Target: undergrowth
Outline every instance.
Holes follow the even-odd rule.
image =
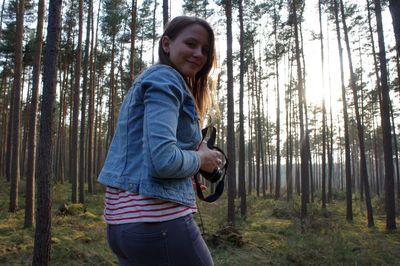
[[[270,197],[264,198],[252,195],[247,198],[248,213],[244,218],[240,214],[239,201],[235,202],[236,210],[235,225],[227,224],[227,202],[225,194],[220,200],[212,204],[199,202],[199,212],[195,218],[210,249],[216,265],[261,265],[400,265],[400,235],[399,231],[389,232],[385,230],[385,214],[380,210],[383,199],[373,198],[375,227],[368,228],[364,203],[353,200],[354,216],[353,222],[346,222],[346,202],[339,195],[333,203],[327,204],[326,209],[322,209],[319,201],[308,204],[306,219],[300,218],[300,199],[296,198],[290,201],[282,200],[274,200]],[[97,193],[86,197],[84,205],[70,203],[70,184],[55,184],[53,188],[51,255],[51,265],[117,265],[116,258],[108,247],[106,240],[105,224],[102,218],[103,206],[103,188],[97,186]],[[9,184],[1,178],[0,185],[4,189],[0,190],[0,265],[31,265],[34,240],[34,228],[23,228],[24,211],[23,184],[20,190],[20,210],[14,213],[7,212],[9,201]]]

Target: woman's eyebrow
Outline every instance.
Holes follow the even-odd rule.
[[[190,36],[186,38],[186,41],[193,41],[201,43],[200,42],[202,41],[197,38],[192,36]],[[205,42],[204,45],[205,47],[209,47],[210,46],[208,42]]]

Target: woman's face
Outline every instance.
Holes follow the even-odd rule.
[[[164,36],[162,40],[162,46],[164,51],[169,54],[169,58],[174,67],[183,75],[186,77],[194,77],[197,72],[201,70],[206,63],[209,51],[209,38],[208,33],[203,26],[196,24],[192,24],[183,29],[176,37],[173,41],[168,36]]]

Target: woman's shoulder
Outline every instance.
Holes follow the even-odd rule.
[[[141,78],[142,80],[155,79],[157,80],[162,79],[166,79],[171,81],[175,81],[181,83],[185,83],[184,79],[183,78],[179,72],[172,67],[164,64],[156,64],[150,67],[141,74]]]

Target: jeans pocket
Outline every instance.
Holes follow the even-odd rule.
[[[125,254],[134,265],[158,265],[169,265],[169,262],[167,250],[167,232],[160,231],[160,232],[143,233],[141,232],[134,232],[127,230],[122,233],[121,248]]]

